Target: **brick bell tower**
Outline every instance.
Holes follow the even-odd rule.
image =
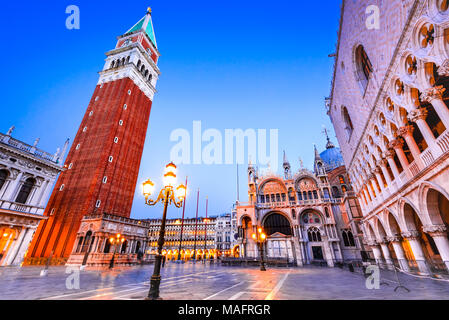
[[[82,218],[86,215],[108,213],[129,218],[135,191],[142,154],[157,80],[160,73],[157,64],[159,56],[151,16],[150,7],[147,14],[127,32],[118,38],[116,48],[106,53],[107,59],[94,92],[65,163],[65,171],[60,175],[44,214],[50,218],[39,225],[27,254],[26,261],[31,264],[38,263],[44,258],[52,257],[59,260],[70,256]]]

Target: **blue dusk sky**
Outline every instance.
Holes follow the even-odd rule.
[[[282,0],[274,1],[191,1],[141,0],[125,1],[83,0],[59,1],[7,1],[1,5],[0,22],[4,35],[1,45],[2,77],[2,110],[0,120],[0,132],[4,133],[14,124],[16,128],[13,137],[31,144],[39,137],[41,149],[53,153],[69,138],[72,142],[98,80],[98,73],[103,67],[106,52],[114,48],[117,36],[125,33],[144,15],[148,6],[152,7],[154,28],[161,57],[158,64],[161,72],[153,105],[132,212],[132,218],[160,218],[162,209],[161,205],[154,208],[144,207],[140,183],[149,177],[160,187],[163,167],[169,162],[171,148],[176,144],[169,139],[172,131],[179,128],[192,132],[193,121],[202,121],[203,130],[214,128],[224,133],[224,129],[279,129],[279,172],[281,172],[283,149],[287,152],[293,171],[299,170],[299,156],[310,169],[313,165],[313,142],[321,151],[325,149],[326,140],[322,133],[324,125],[332,131],[331,140],[337,142],[325,110],[324,99],[329,95],[333,60],[327,56],[335,51],[341,2],[336,0],[314,1]],[[236,199],[236,165],[179,165],[179,182],[189,175],[189,195],[186,208],[186,217],[195,216],[196,202],[196,190],[200,188],[200,215],[205,215],[205,196],[209,197],[209,216],[229,212]],[[68,5],[77,5],[80,9],[80,30],[68,30],[65,26]],[[247,201],[247,166],[240,167],[240,201]],[[168,215],[172,218],[180,217],[182,210],[171,208]]]

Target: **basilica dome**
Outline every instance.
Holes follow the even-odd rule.
[[[331,171],[341,166],[345,166],[344,161],[341,152],[340,148],[336,147],[331,143],[328,143],[328,144],[325,151],[320,154],[320,157],[324,163],[326,171]]]

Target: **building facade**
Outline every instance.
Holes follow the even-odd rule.
[[[446,272],[449,267],[449,242],[448,235],[449,213],[449,11],[447,1],[431,0],[414,0],[362,1],[343,1],[335,60],[331,94],[326,102],[327,110],[335,129],[348,172],[361,205],[363,216],[362,221],[364,240],[378,263],[397,266],[406,271],[414,271],[426,274],[437,272]],[[370,4],[379,7],[378,28],[369,28],[368,17],[365,13]]]
[[[151,9],[147,14],[124,35],[119,37],[115,49],[106,53],[107,58],[91,100],[88,106],[66,161],[66,169],[58,180],[45,212],[47,219],[40,224],[27,257],[27,263],[34,264],[51,257],[55,259],[68,259],[73,249],[83,217],[87,215],[94,215],[106,212],[112,215],[129,218],[141,160],[157,80],[160,73],[157,64],[160,55],[157,48],[151,16]]]
[[[258,248],[252,236],[261,226],[267,235],[267,239],[264,248],[264,255],[269,259],[285,259],[299,266],[314,263],[325,263],[329,266],[333,266],[339,262],[360,260],[361,243],[359,237],[361,233],[357,226],[361,216],[360,209],[343,165],[343,161],[339,150],[329,140],[326,151],[319,154],[315,147],[315,162],[313,171],[304,168],[302,164],[300,169],[295,173],[291,172],[291,167],[284,153],[284,176],[279,176],[269,172],[260,174],[254,166],[250,164],[248,170],[249,203],[238,203],[236,208],[238,225],[238,247],[233,251],[245,258],[256,258],[260,256]]]
[[[237,213],[234,209],[230,213],[226,213],[221,215],[217,217],[216,222],[215,228],[216,240],[215,238],[216,248],[219,256],[232,256],[236,245],[237,245],[238,234],[237,219]]]
[[[180,251],[182,260],[201,259],[206,259],[215,258],[217,254],[216,245],[216,217],[204,218],[199,217],[198,219],[192,218],[184,219],[184,223],[179,219],[167,219],[166,224],[165,242],[163,249],[163,254],[170,260],[177,260]],[[161,224],[161,219],[152,219],[150,220],[145,220],[149,225],[148,241],[149,243],[147,253],[153,255],[157,253],[157,246]]]
[[[58,149],[57,154],[50,154],[37,148],[39,140],[38,138],[32,146],[12,137],[14,126],[5,134],[0,134],[0,266],[20,265],[29,246],[31,240],[40,222],[46,219],[43,214],[44,209],[59,173],[63,171],[62,165],[64,156],[68,146],[68,140],[62,152]]]
[[[82,265],[90,267],[99,267],[108,265],[114,256],[115,265],[131,265],[139,263],[138,254],[144,255],[148,247],[148,233],[150,226],[148,222],[105,213],[101,214],[84,216],[82,220],[72,252],[67,262],[67,265],[77,266]],[[116,239],[119,234],[123,242],[116,243],[110,240]]]

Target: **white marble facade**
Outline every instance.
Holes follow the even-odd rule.
[[[43,215],[46,204],[54,186],[57,176],[63,169],[63,158],[68,146],[68,140],[62,152],[58,149],[56,154],[49,154],[37,148],[38,138],[32,146],[11,137],[14,126],[5,134],[0,134],[0,262],[0,266],[20,265],[40,221],[46,219]]]

